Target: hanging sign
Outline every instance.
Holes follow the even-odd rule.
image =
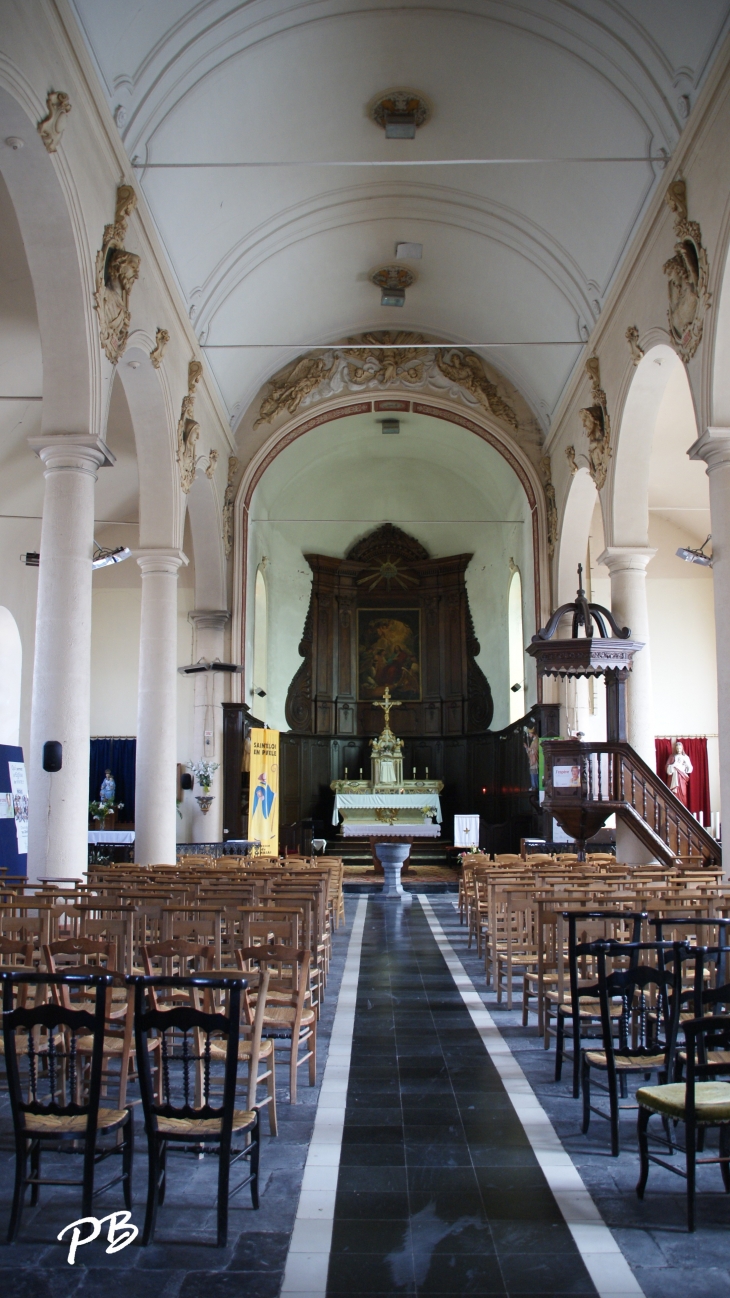
[[[27,854],[28,846],[28,790],[25,766],[23,762],[10,760],[8,765],[11,787],[17,842],[18,855]]]
[[[28,834],[28,789],[22,748],[14,745],[0,745],[0,865],[10,876],[25,875],[27,866]]]
[[[279,845],[279,732],[271,729],[251,729],[249,818],[248,839],[260,841],[262,855],[278,855]]]

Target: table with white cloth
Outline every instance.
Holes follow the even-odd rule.
[[[392,791],[376,791],[350,792],[337,789],[334,802],[333,824],[337,825],[342,815],[340,832],[343,837],[382,836],[386,834],[390,837],[426,838],[440,836],[442,816],[437,781],[432,790],[400,791],[396,785]]]

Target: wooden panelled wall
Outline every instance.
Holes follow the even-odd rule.
[[[382,728],[382,710],[358,696],[358,611],[382,610],[397,618],[399,609],[419,610],[421,699],[405,699],[393,717],[398,737],[447,737],[487,732],[494,712],[489,683],[475,660],[480,650],[474,631],[464,576],[472,556],[468,554],[431,559],[419,542],[389,523],[358,542],[344,559],[310,554],[305,556],[313,574],[311,600],[299,649],[304,661],[291,682],[286,701],[286,720],[293,733],[355,737],[377,735]],[[369,779],[369,760],[362,765]]]
[[[420,777],[426,773],[445,782],[442,800],[445,838],[451,839],[453,814],[477,813],[482,817],[484,844],[492,850],[511,850],[521,837],[540,834],[540,819],[531,800],[528,765],[523,743],[523,726],[534,721],[540,734],[555,734],[557,729],[557,709],[544,704],[520,722],[498,732],[456,738],[404,739],[404,772],[410,777],[414,765]],[[280,739],[280,820],[283,842],[286,828],[313,818],[327,837],[333,835],[331,780],[344,778],[346,766],[351,778],[369,770],[369,739],[282,733]],[[247,724],[242,704],[224,704],[224,837],[246,837],[247,781],[241,775],[244,736]]]

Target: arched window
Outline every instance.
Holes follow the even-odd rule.
[[[19,744],[20,709],[21,702],[22,648],[19,632],[14,618],[7,608],[0,606],[0,743],[15,746]]]
[[[509,715],[510,723],[518,720],[526,713],[524,654],[524,643],[522,597],[522,584],[519,570],[514,566],[510,582],[508,596],[508,650],[510,695],[509,700]]]
[[[257,691],[267,691],[268,642],[267,601],[267,592],[262,568],[258,567],[255,582],[254,607],[253,671],[252,686],[253,690],[252,711],[261,720],[265,720],[265,711],[266,701]]]

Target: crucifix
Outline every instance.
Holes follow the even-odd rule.
[[[375,701],[374,706],[382,708],[384,712],[384,725],[383,730],[389,730],[389,722],[390,712],[393,707],[402,706],[401,701],[393,701],[391,700],[389,687],[386,686],[382,701]]]

